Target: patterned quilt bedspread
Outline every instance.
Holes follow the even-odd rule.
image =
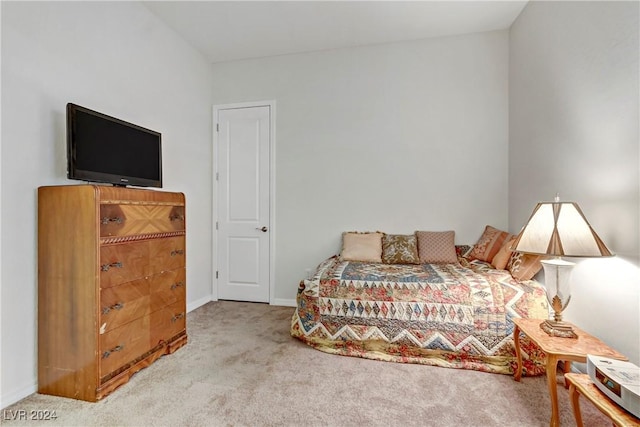
[[[461,264],[433,264],[411,265],[369,263],[342,261],[337,257],[332,257],[320,264],[313,277],[300,283],[297,298],[297,308],[292,318],[291,335],[324,352],[381,360],[424,364],[508,374],[513,374],[516,365],[512,319],[519,317],[547,318],[548,311],[544,288],[535,281],[515,281],[507,271],[494,269],[484,263],[460,258]],[[520,341],[523,354],[523,375],[539,375],[545,372],[545,354],[524,336]]]

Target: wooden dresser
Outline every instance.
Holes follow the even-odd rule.
[[[185,199],[183,193],[177,193],[96,185],[42,186],[38,191],[38,392],[89,401],[97,401],[128,381],[131,376],[163,355],[172,353],[186,343]]]

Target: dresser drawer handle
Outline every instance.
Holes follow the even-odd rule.
[[[173,257],[174,256],[178,255],[182,255],[184,254],[184,250],[178,249],[180,250],[175,250],[171,251],[170,255]]]
[[[173,215],[169,216],[169,219],[171,222],[176,221],[184,221],[184,215],[178,214]]]
[[[124,303],[119,302],[109,307],[104,307],[102,311],[103,316],[104,315],[108,314],[111,310],[120,310],[124,307]]]
[[[103,264],[101,267],[101,271],[105,271],[103,272],[109,271],[110,268],[123,268],[123,264],[120,262],[116,262],[108,264]]]
[[[101,224],[104,225],[111,223],[121,224],[123,222],[123,218],[119,217],[112,217],[114,218],[108,217],[103,217],[101,220]]]
[[[112,353],[121,351],[124,349],[124,345],[119,345],[110,350],[105,351],[102,355],[102,359],[105,359],[109,357]]]
[[[181,282],[177,282],[173,284],[172,284],[170,289],[173,290],[178,289],[176,288],[182,287],[184,286],[184,282],[180,281]]]
[[[172,324],[173,323],[180,319],[184,318],[185,315],[184,312],[178,314],[173,316],[171,320]]]

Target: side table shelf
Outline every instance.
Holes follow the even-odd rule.
[[[619,406],[598,389],[587,374],[568,373],[565,376],[569,384],[569,394],[577,426],[581,427],[583,426],[579,403],[579,396],[581,395],[591,402],[598,410],[611,419],[614,425],[619,427],[640,426],[640,420]]]

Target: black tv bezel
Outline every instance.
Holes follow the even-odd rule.
[[[82,181],[111,184],[115,186],[133,186],[162,188],[163,183],[162,178],[162,140],[161,133],[134,124],[72,103],[67,103],[67,178]],[[74,132],[75,116],[77,110],[103,119],[112,122],[157,136],[158,140],[158,147],[159,175],[158,179],[151,179],[134,176],[129,176],[79,169],[76,166],[76,159],[75,155],[76,147],[76,137]]]

